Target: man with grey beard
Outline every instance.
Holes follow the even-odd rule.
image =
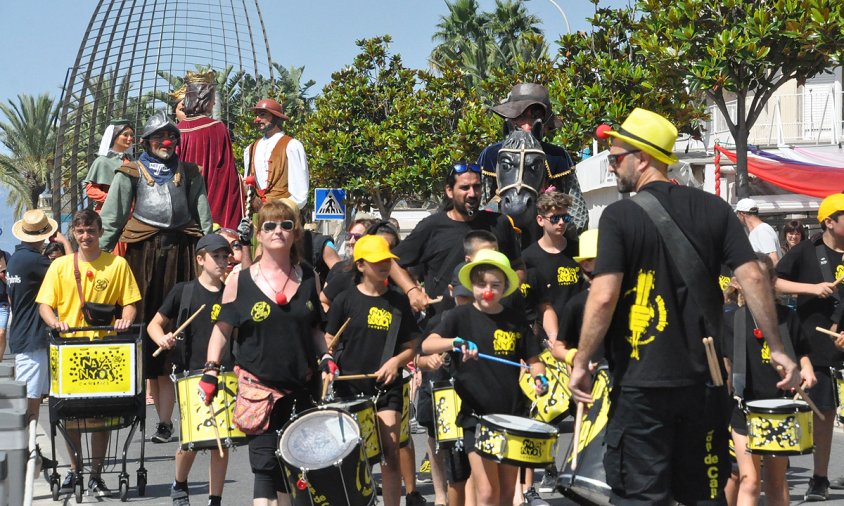
[[[118,240],[127,243],[125,258],[131,267],[143,299],[137,303],[138,313],[145,323],[150,321],[175,283],[191,281],[195,277],[194,250],[197,239],[212,231],[212,221],[204,180],[197,165],[181,161],[174,151],[180,140],[180,131],[163,111],[158,111],[147,121],[140,138],[144,151],[136,162],[127,163],[116,169],[111,188],[101,212],[104,232],[100,240],[101,248],[111,252]],[[157,443],[168,442],[172,436],[173,426],[171,418],[175,399],[175,392],[169,377],[172,361],[179,358],[167,351],[156,357],[151,356],[158,347],[147,337],[144,341],[144,377],[150,380],[150,393],[155,403],[160,422],[151,440]]]

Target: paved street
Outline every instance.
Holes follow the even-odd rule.
[[[153,444],[147,441],[146,447],[146,465],[149,480],[146,491],[146,497],[138,497],[135,487],[140,445],[140,438],[137,434],[130,448],[130,458],[127,468],[130,475],[129,502],[150,505],[170,505],[169,488],[173,478],[173,457],[178,445],[176,438],[169,444]],[[248,454],[245,448],[238,448],[233,453],[230,460],[224,496],[224,504],[239,505],[249,504],[252,494],[252,477],[248,461]],[[811,474],[811,455],[792,458],[789,479],[792,503],[799,503],[806,488],[807,481]],[[192,504],[200,506],[206,504],[208,491],[206,485],[207,477],[208,453],[202,453],[197,459],[191,475],[190,486]],[[844,475],[844,432],[838,427],[835,434],[832,461],[830,467],[832,476]],[[40,429],[45,432],[39,436],[39,443],[49,457],[49,420],[45,404],[40,416]],[[36,504],[53,504],[48,484],[42,477],[37,480],[35,491]],[[554,506],[575,504],[558,494],[545,494],[546,499]],[[424,456],[424,435],[416,434],[414,438],[417,450],[416,455],[418,463]],[[148,438],[158,420],[152,407],[148,407],[147,414]],[[66,474],[68,460],[62,444],[59,444],[60,475]],[[120,503],[117,497],[99,499],[85,495],[83,503]],[[844,505],[844,491],[832,491],[831,499],[827,504]],[[430,484],[420,484],[418,488],[433,506],[433,490]],[[105,475],[107,485],[113,490],[117,489],[117,474]],[[570,434],[563,434],[559,442],[563,449],[567,449],[570,441]],[[76,504],[69,496],[61,496],[63,504]],[[125,429],[119,436],[122,441],[125,437]],[[376,467],[375,476],[379,475]]]

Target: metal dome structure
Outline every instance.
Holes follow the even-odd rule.
[[[168,95],[181,81],[186,72],[211,68],[218,74],[218,97],[215,116],[224,121],[231,120],[247,106],[242,88],[247,81],[252,88],[274,86],[273,68],[267,36],[258,0],[99,0],[83,36],[74,64],[68,69],[62,95],[55,158],[51,178],[52,210],[57,221],[85,205],[81,182],[94,159],[105,128],[113,118],[128,118],[137,133],[153,110],[165,108],[172,113],[172,99]],[[221,87],[225,96],[220,101]]]

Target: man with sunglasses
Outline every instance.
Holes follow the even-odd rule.
[[[665,117],[637,107],[617,130],[604,126],[598,128],[599,138],[612,138],[609,162],[620,192],[637,191],[637,197],[620,200],[607,207],[600,219],[597,257],[569,387],[576,402],[591,402],[592,381],[588,363],[602,348],[607,335],[607,355],[613,371],[612,408],[606,431],[604,465],[614,504],[669,504],[675,500],[683,504],[726,504],[723,489],[730,472],[727,428],[732,404],[725,387],[714,385],[722,380],[720,341],[723,298],[717,281],[721,264],[729,266],[745,290],[746,300],[770,348],[770,365],[784,368],[778,388],[787,391],[799,385],[800,380],[795,361],[787,355],[780,340],[770,283],[759,267],[745,233],[729,205],[716,196],[694,188],[672,184],[667,177],[668,165],[678,162],[673,150],[678,131]],[[658,229],[645,207],[655,203],[656,219],[673,221],[691,245],[667,244],[663,236],[667,229]],[[715,337],[716,355],[710,365],[702,338]]]
[[[463,259],[462,242],[466,233],[472,230],[486,230],[493,233],[498,240],[499,250],[506,255],[524,280],[524,272],[518,238],[508,217],[494,212],[480,211],[481,187],[481,170],[478,165],[461,162],[453,165],[448,171],[445,184],[445,192],[448,203],[445,209],[422,220],[405,240],[396,247],[394,253],[401,259],[394,263],[391,272],[392,279],[408,296],[414,311],[421,312],[429,306],[430,300],[443,296],[441,301],[426,311],[429,317],[454,305],[448,294],[448,284],[454,269]],[[417,266],[423,274],[424,288],[419,286],[406,270]]]
[[[125,257],[136,279],[142,298],[136,305],[141,322],[150,322],[176,283],[189,281],[195,277],[195,244],[200,237],[211,232],[213,224],[204,180],[197,165],[182,161],[176,153],[180,138],[180,131],[162,109],[150,117],[144,127],[141,137],[141,145],[144,150],[137,161],[125,163],[116,169],[112,185],[101,212],[103,232],[99,242],[103,250],[112,251],[118,240],[127,244]],[[160,423],[151,440],[158,443],[170,441],[173,429],[171,418],[176,394],[170,379],[170,352],[152,357],[158,346],[147,337],[144,341],[144,377],[151,380],[150,392],[159,415]]]

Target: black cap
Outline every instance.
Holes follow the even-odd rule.
[[[466,265],[466,262],[462,262],[455,267],[451,281],[452,288],[454,297],[461,296],[473,298],[474,296],[472,292],[463,285],[459,279],[459,273],[462,267]]]
[[[224,249],[231,253],[232,251],[231,247],[228,241],[219,234],[213,233],[204,236],[200,238],[196,245],[196,251],[205,250],[209,252],[218,251],[216,250]]]

